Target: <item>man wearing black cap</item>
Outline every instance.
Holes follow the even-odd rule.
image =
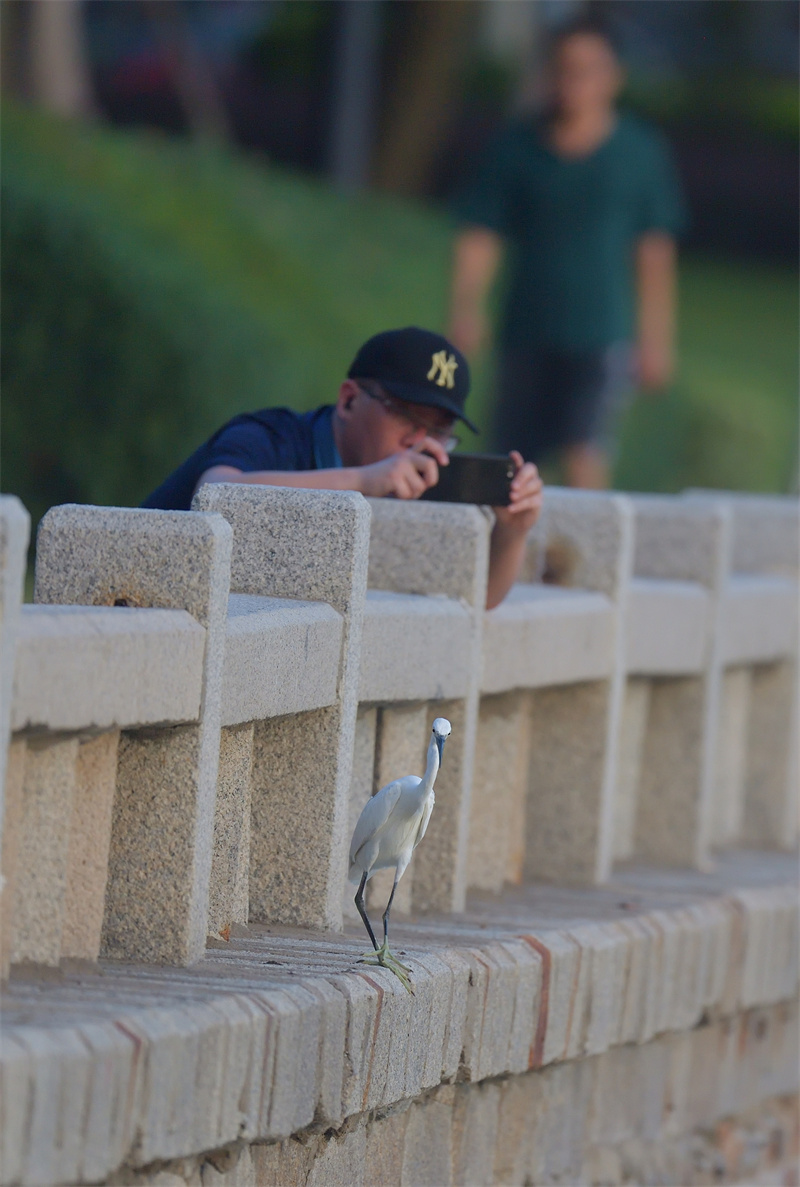
[[[439,467],[448,465],[448,452],[458,442],[452,436],[453,423],[460,419],[476,432],[463,410],[469,387],[469,369],[464,356],[441,335],[414,327],[378,333],[360,348],[340,388],[336,403],[302,415],[285,408],[270,408],[234,417],[173,472],[142,504],[148,508],[187,510],[198,487],[207,482],[228,482],[338,490],[354,490],[373,497],[417,498],[438,481]],[[543,487],[535,466],[511,452],[517,472],[512,482],[510,506],[495,509],[496,520],[492,535],[487,608],[499,604],[516,578],[524,551],[525,536],[539,515]]]

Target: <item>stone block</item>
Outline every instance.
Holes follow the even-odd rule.
[[[629,677],[626,682],[620,728],[618,773],[614,809],[614,837],[613,852],[615,860],[624,860],[633,856],[635,845],[635,831],[638,793],[641,776],[642,760],[649,710],[651,681],[645,677]]]
[[[712,842],[717,845],[731,844],[741,837],[744,807],[746,749],[747,729],[750,707],[751,671],[747,666],[728,668],[723,672],[720,694],[720,717],[715,766],[714,803],[712,830]]]
[[[0,840],[3,826],[6,759],[9,740],[18,628],[22,599],[29,531],[29,516],[21,503],[14,495],[0,496]]]
[[[406,1059],[413,1008],[413,998],[392,973],[380,968],[369,968],[368,972],[359,973],[378,997],[374,1032],[371,1039],[362,1108],[370,1109],[394,1103],[404,1098],[406,1079]]]
[[[436,802],[424,840],[416,850],[413,861],[412,906],[415,911],[455,911],[463,909],[466,890],[467,851],[478,701],[476,688],[469,698],[435,703],[427,708],[429,722],[442,715],[451,722],[452,732],[447,744],[435,787]]]
[[[378,790],[393,780],[409,774],[421,776],[424,772],[432,722],[427,704],[413,703],[382,707],[378,711],[374,764],[374,791]],[[367,884],[367,903],[369,908],[382,913],[390,896],[395,870],[388,869],[376,872]],[[398,886],[391,913],[401,916],[410,914],[416,855]],[[445,761],[449,757],[445,748]]]
[[[472,626],[470,610],[459,601],[441,596],[424,596],[376,589],[367,591],[360,666],[359,699],[363,702],[417,701],[466,696],[472,677],[470,660]]]
[[[509,1073],[519,1074],[529,1069],[534,1051],[542,1006],[542,985],[543,963],[542,956],[523,940],[503,941],[500,946],[509,954],[516,965],[515,995],[508,1049],[505,1061],[505,1068]]]
[[[419,1091],[435,1087],[445,1078],[445,1045],[451,1020],[451,1001],[453,994],[453,971],[437,953],[414,954],[415,983],[415,1006],[412,1023],[418,1032],[413,1058],[410,1051],[407,1072],[414,1082],[419,1082]],[[421,968],[427,975],[424,979],[416,972]]]
[[[319,1051],[317,1077],[318,1083],[315,1119],[317,1123],[336,1127],[342,1124],[343,1117],[344,1055],[345,1051],[347,1022],[347,1003],[342,994],[325,979],[308,977],[302,980],[301,985],[319,1002],[321,1011],[321,1038]]]
[[[486,614],[484,625],[482,690],[487,694],[498,693],[515,688],[531,688],[605,678],[613,671],[615,657],[614,606],[606,595],[597,592],[520,583],[514,586],[501,604]]]
[[[402,1187],[450,1187],[454,1184],[451,1146],[452,1116],[451,1090],[446,1088],[423,1102],[413,1104],[408,1113],[405,1129],[403,1156],[400,1182]]]
[[[193,507],[221,513],[233,527],[231,591],[245,595],[325,601],[343,618],[343,630],[336,702],[325,709],[258,722],[253,748],[250,913],[253,920],[339,930],[342,925],[342,901],[349,838],[347,829],[358,690],[360,640],[363,621],[369,541],[370,507],[354,492],[309,491],[230,484],[206,484],[195,497]]]
[[[9,970],[14,933],[14,905],[18,863],[21,840],[24,768],[26,752],[26,743],[23,736],[10,739],[4,768],[5,786],[3,812],[4,818],[0,867],[2,871],[2,883],[0,887],[0,978],[6,980]]]
[[[400,1187],[406,1126],[408,1118],[408,1109],[404,1108],[397,1111],[379,1115],[376,1119],[368,1122],[366,1126],[366,1145],[364,1165],[364,1183],[376,1187]]]
[[[75,792],[78,739],[28,739],[24,764],[17,864],[14,880],[11,963],[31,962],[57,966],[60,957],[66,896],[70,824]]]
[[[721,631],[720,649],[722,662],[727,665],[773,662],[797,654],[797,615],[798,587],[796,579],[777,576],[745,575],[733,573],[723,587],[720,605]]]
[[[18,1029],[17,1036],[29,1054],[29,1118],[25,1141],[25,1154],[22,1181],[33,1186],[79,1180],[84,1136],[83,1129],[91,1074],[89,1054],[76,1031],[70,1028],[31,1028]]]
[[[499,892],[505,882],[516,883],[521,882],[524,857],[524,833],[525,801],[529,755],[529,706],[527,693],[517,691],[496,696],[482,697],[480,705],[471,804],[468,867],[469,887]]]
[[[77,1030],[90,1055],[91,1074],[85,1123],[81,1172],[87,1181],[101,1180],[120,1164],[126,1155],[133,1131],[131,1109],[135,1079],[136,1047],[130,1037],[112,1023],[105,1021],[92,1021],[80,1025]]]
[[[368,582],[370,589],[416,594],[439,594],[481,609],[485,606],[490,525],[488,516],[476,506],[376,499],[370,501],[372,511]]]
[[[602,1052],[618,1042],[621,1029],[629,945],[628,936],[615,922],[590,924],[570,930],[570,935],[583,947],[583,961],[590,960],[590,979],[586,1017],[586,1029],[583,1052],[590,1055]]]
[[[468,1184],[472,1187],[494,1187],[494,1164],[499,1125],[500,1088],[498,1084],[490,1083],[472,1087],[461,1086],[455,1093],[452,1122],[452,1147],[453,1183],[458,1184]]]
[[[500,1187],[523,1187],[528,1180],[527,1168],[531,1158],[530,1146],[533,1128],[532,1121],[535,1116],[535,1109],[532,1099],[541,1077],[530,1074],[509,1077],[498,1084],[500,1092],[493,1182]]]
[[[348,845],[363,807],[375,789],[375,773],[376,743],[379,709],[375,706],[359,705],[355,724],[351,782],[349,797],[347,833]],[[353,900],[355,888],[346,880],[343,893],[343,918],[362,924]]]
[[[680,675],[701,673],[705,664],[712,606],[708,591],[699,582],[658,579],[636,576],[631,582],[626,614],[626,665],[629,673],[637,675]]]
[[[254,726],[250,724],[222,728],[221,732],[217,790],[214,823],[214,845],[209,894],[208,934],[229,939],[231,924],[248,924],[249,909],[250,825],[251,803],[251,772]]]
[[[547,584],[601,592],[614,601],[618,600],[629,582],[633,541],[631,500],[626,496],[567,489],[549,486],[540,521],[529,535],[527,565],[522,580],[531,581],[537,573]]]
[[[256,1177],[256,1172],[251,1148],[247,1146],[234,1147],[230,1152],[231,1156],[231,1165],[219,1170],[211,1160],[205,1162],[202,1167],[201,1174],[201,1187],[261,1187],[261,1183]]]
[[[30,1087],[32,1076],[32,1057],[23,1043],[11,1034],[5,1034],[0,1053],[0,1166],[3,1183],[22,1182],[27,1152],[26,1146],[29,1132],[29,1111],[31,1100]]]
[[[790,776],[793,768],[792,757],[797,740],[795,667],[789,660],[773,664],[759,665],[752,669],[746,749],[746,766],[744,796],[743,843],[756,847],[791,848],[795,841],[797,788]]]
[[[689,491],[688,496],[723,499],[731,506],[733,521],[732,567],[734,571],[744,573],[760,573],[797,574],[800,534],[798,530],[798,501],[796,496],[782,497],[707,491]]]
[[[306,1181],[307,1187],[363,1187],[368,1187],[363,1175],[366,1145],[366,1132],[363,1125],[339,1135],[334,1135],[324,1144],[314,1162],[309,1176]]]
[[[222,722],[226,726],[324,707],[336,701],[343,628],[342,615],[324,603],[230,594],[228,609],[222,703]]]
[[[449,1012],[443,1050],[441,1079],[444,1081],[455,1079],[460,1069],[462,1052],[464,1048],[471,970],[470,964],[465,955],[453,949],[443,949],[436,954],[451,971],[452,975],[450,993]]]
[[[414,910],[458,911],[464,909],[470,802],[477,721],[481,643],[488,570],[489,518],[474,506],[374,500],[370,544],[369,587],[404,594],[444,595],[471,608],[467,669],[472,674],[465,698],[437,700],[432,716],[446,716],[451,720],[453,731],[437,783],[437,803],[424,844],[416,854],[412,898]]]
[[[345,1000],[347,1024],[345,1045],[343,1091],[343,1115],[348,1116],[366,1110],[370,1091],[378,1021],[378,1008],[382,1003],[382,999],[374,984],[358,973],[350,973],[329,978],[331,982]]]
[[[262,1118],[259,1124],[260,1136],[271,1139],[286,1137],[313,1122],[319,1096],[319,1054],[323,1026],[321,1001],[300,985],[293,985],[287,990],[274,989],[249,995],[270,1015],[274,1049],[274,1060],[270,1079],[265,1081],[271,1088],[262,1103]]]
[[[604,832],[606,828],[609,728],[613,713],[613,686],[609,680],[571,686],[536,690],[531,693],[530,726],[530,759],[528,779],[525,874],[528,879],[588,885],[603,878],[606,872]]]
[[[54,730],[103,729],[198,720],[202,694],[206,632],[185,610],[124,607],[25,605],[20,619],[12,723],[15,729],[30,728]]]
[[[119,731],[113,730],[82,741],[78,746],[73,804],[70,827],[61,956],[95,960],[99,956],[107,879]]]
[[[704,747],[709,743],[704,727],[707,693],[704,679],[697,677],[656,678],[651,683],[649,712],[643,748],[635,834],[636,854],[649,861],[666,864],[695,866],[705,861],[704,833],[700,823],[704,811],[703,796]]]
[[[529,1066],[534,1069],[577,1052],[582,1035],[582,1020],[585,1007],[586,968],[580,945],[566,932],[549,930],[538,935],[528,935],[522,938],[542,957],[542,979],[541,1002]]]
[[[516,995],[517,964],[501,944],[492,944],[480,949],[467,949],[464,953],[471,965],[471,974],[465,1026],[461,1074],[470,1081],[481,1080],[489,1076],[502,1074],[508,1070],[508,1058]]]
[[[51,509],[40,523],[37,545],[36,598],[38,603],[152,607],[188,611],[206,631],[200,723],[125,735],[120,740],[102,946],[105,955],[189,964],[202,954],[206,937],[220,730],[224,635],[230,579],[231,530],[219,516],[68,505]]]

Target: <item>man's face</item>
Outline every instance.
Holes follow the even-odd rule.
[[[578,33],[568,37],[558,46],[552,65],[552,88],[556,106],[562,114],[573,115],[610,107],[616,98],[623,81],[622,70],[613,51],[603,37],[593,33]]]
[[[347,380],[341,386],[336,408],[339,426],[336,432],[337,444],[344,466],[358,466],[372,464],[407,449],[419,446],[427,436],[434,437],[444,445],[452,433],[454,418],[436,408],[408,403],[384,394],[379,387],[369,383],[371,394],[355,380]]]

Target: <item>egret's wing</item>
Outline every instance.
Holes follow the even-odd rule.
[[[350,866],[354,863],[357,854],[366,841],[370,840],[386,823],[402,792],[405,780],[399,779],[388,784],[367,801],[357,822],[351,842],[349,858]]]
[[[434,797],[432,793],[426,801],[423,814],[414,844],[414,849],[423,838],[427,829],[434,804]]]

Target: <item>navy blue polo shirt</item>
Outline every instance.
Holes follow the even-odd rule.
[[[141,503],[144,508],[172,510],[189,510],[195,489],[203,473],[215,466],[226,465],[247,473],[262,471],[295,472],[337,468],[342,464],[335,445],[332,424],[333,406],[323,406],[313,411],[300,414],[286,408],[270,408],[237,416],[225,424],[184,462],[154,491]]]

